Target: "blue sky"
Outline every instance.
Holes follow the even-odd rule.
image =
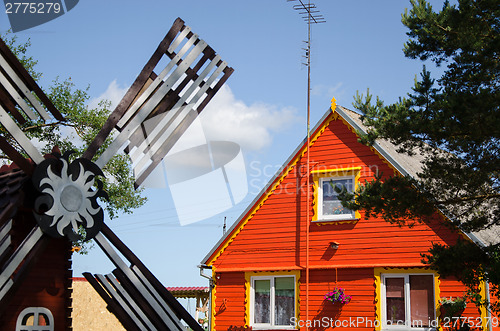
[[[306,132],[306,67],[302,65],[303,42],[307,37],[307,26],[286,0],[265,0],[246,1],[224,0],[146,1],[86,0],[80,2],[73,10],[55,20],[17,34],[20,40],[32,39],[30,54],[39,61],[37,69],[45,74],[40,83],[45,88],[58,76],[63,79],[69,77],[80,87],[89,86],[94,101],[103,96],[117,102],[138,74],[176,18],[180,17],[227,61],[236,71],[206,110],[209,129],[217,139],[236,142],[241,146],[247,169],[249,194],[237,206],[209,219],[180,227],[169,189],[148,189],[144,192],[150,201],[132,215],[126,215],[107,223],[166,286],[183,286],[206,285],[206,280],[198,275],[197,265],[222,235],[222,224],[225,216],[229,227],[304,137]],[[313,26],[311,124],[316,123],[329,107],[331,98],[335,96],[338,104],[349,107],[357,90],[365,92],[367,88],[389,104],[409,92],[415,76],[421,71],[422,63],[404,58],[402,48],[406,38],[406,28],[401,25],[401,14],[410,3],[405,0],[356,0],[352,1],[316,0],[316,4],[326,19],[326,23]],[[74,260],[74,276],[81,276],[81,272],[108,273],[114,269],[96,247],[88,256],[76,256]],[[6,14],[0,11],[0,33],[10,28]],[[207,113],[231,117],[231,123],[217,121]],[[438,10],[444,1],[433,0]]]

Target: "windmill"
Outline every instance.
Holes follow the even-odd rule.
[[[0,184],[5,183],[11,197],[8,203],[0,203],[0,310],[5,306],[44,244],[49,241],[64,238],[69,242],[80,239],[79,229],[83,228],[87,239],[93,239],[117,268],[107,275],[83,274],[127,329],[152,330],[184,330],[183,321],[195,330],[202,330],[199,325],[120,239],[105,225],[103,209],[99,205],[99,200],[108,198],[98,177],[103,175],[102,169],[115,154],[122,151],[134,155],[135,187],[140,186],[234,71],[211,47],[178,18],[114,111],[110,115],[103,127],[81,157],[70,161],[71,151],[58,152],[55,148],[50,156],[43,156],[20,128],[28,119],[45,122],[64,121],[63,117],[4,43],[0,39],[0,123],[10,135],[10,139],[0,135],[0,147],[19,169],[12,170],[4,180],[0,175]],[[29,208],[35,221],[25,237],[12,250],[12,230],[15,226],[16,212]],[[118,130],[112,141],[94,162],[93,158],[114,129]],[[47,312],[36,308],[34,313],[41,316]],[[160,64],[164,58],[167,64],[164,68]]]

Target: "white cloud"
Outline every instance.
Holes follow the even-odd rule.
[[[263,103],[255,103],[251,105],[247,105],[242,101],[237,99],[229,87],[225,84],[203,111],[200,116],[205,132],[206,136],[208,140],[222,140],[231,141],[237,143],[244,149],[255,150],[259,150],[271,144],[272,142],[273,134],[289,127],[301,119],[293,107],[278,107]]]
[[[120,87],[115,79],[109,85],[105,92],[99,96],[90,100],[89,103],[89,108],[92,109],[97,107],[99,102],[105,99],[111,101],[111,108],[110,106],[111,112],[116,107],[123,97],[127,91],[128,87]]]
[[[242,101],[237,99],[229,87],[225,84],[218,92],[204,110],[199,117],[207,140],[218,140],[235,142],[240,145],[243,149],[256,151],[271,145],[274,134],[291,126],[301,120],[295,108],[289,107],[279,107],[260,102],[248,105]],[[128,89],[125,87],[121,87],[115,79],[109,85],[105,92],[95,98],[90,100],[89,107],[96,107],[101,100],[106,99],[112,102],[111,111],[118,104]]]
[[[311,92],[312,95],[321,96],[325,96],[330,98],[334,97],[338,99],[340,95],[344,95],[343,84],[340,82],[335,85],[336,86],[318,84],[313,86]]]

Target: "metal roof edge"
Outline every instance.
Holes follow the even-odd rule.
[[[462,231],[464,234],[466,236],[472,241],[478,245],[479,246],[483,248],[487,246],[486,243],[485,243],[481,240],[475,235],[473,233],[469,232]],[[446,214],[445,216],[447,217]]]
[[[232,225],[228,230],[224,236],[216,243],[210,251],[203,259],[201,263],[207,263],[209,258],[213,255],[226,240],[232,235],[234,231],[247,216],[249,212],[253,209],[256,204],[261,200],[268,190],[276,180],[283,173],[284,167],[290,163],[296,156],[305,146],[307,142],[307,137],[302,140],[302,141],[284,162],[275,174],[267,183],[264,187],[256,196],[248,206],[237,220]],[[325,122],[329,116],[333,116],[333,113],[330,108],[328,110],[316,124],[311,132],[315,133]]]

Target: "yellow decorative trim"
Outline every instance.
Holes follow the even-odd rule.
[[[376,324],[375,330],[381,330],[382,312],[381,301],[382,303],[381,292],[381,275],[383,268],[374,268],[374,276],[375,298],[375,320],[380,322]]]
[[[211,327],[211,331],[215,331],[215,321],[216,297],[216,291],[217,285],[215,281],[215,285],[213,288],[211,292],[211,298],[212,302],[211,307],[211,321],[210,325]],[[214,280],[216,279],[215,274],[216,274],[215,270],[215,266],[213,266],[212,269],[212,280]]]
[[[335,97],[332,97],[331,102],[331,108],[332,112],[334,112],[336,108],[336,101]]]
[[[353,219],[355,220],[339,221],[334,221],[336,220],[328,221],[314,221],[312,222],[318,226],[333,225],[351,224],[355,224],[360,220],[358,219]]]
[[[250,309],[251,301],[250,303],[251,291],[251,277],[256,276],[295,276],[295,308],[296,306],[295,313],[296,321],[300,320],[300,270],[294,270],[290,271],[257,271],[245,272],[245,316],[244,318],[245,326],[250,327]]]
[[[335,169],[336,168],[330,169],[320,169],[312,170],[311,173],[313,176],[322,177],[327,176],[331,177],[335,176],[339,176],[352,175],[355,171],[359,171],[363,168],[361,166],[357,166],[355,167],[350,167]],[[343,175],[338,173],[343,172]]]
[[[211,266],[225,250],[234,239],[241,231],[247,223],[257,212],[261,208],[265,202],[282,182],[285,178],[296,165],[300,159],[304,156],[308,148],[305,143],[303,149],[297,153],[296,157],[292,160],[284,173],[276,179],[270,190],[256,203],[254,207],[248,215],[241,223],[239,227],[226,239],[226,241],[213,258],[206,262],[207,266]],[[331,122],[339,117],[338,113],[333,113],[330,117],[326,119],[324,123],[315,134],[311,137],[310,142],[311,147],[321,135],[324,132]]]
[[[382,313],[381,281],[381,274],[389,273],[392,274],[419,274],[430,273],[434,274],[434,300],[435,304],[436,318],[439,318],[440,312],[439,308],[440,292],[440,283],[439,274],[433,270],[425,267],[423,268],[382,268],[378,267],[374,269],[374,276],[375,298],[375,320],[379,321],[374,329],[377,331],[382,330],[382,322],[383,318]]]
[[[483,330],[488,330],[488,322],[491,323],[491,321],[486,317],[488,316],[486,307],[484,306],[480,306],[482,307],[479,307],[480,314],[482,327]],[[485,301],[487,298],[486,288],[486,284],[485,281],[481,281],[480,286],[480,293],[482,301]]]
[[[320,169],[312,170],[311,174],[313,178],[313,213],[312,222],[317,222],[316,225],[324,225],[338,223],[336,224],[355,223],[361,218],[359,211],[355,211],[355,218],[351,220],[326,220],[318,219],[318,208],[319,182],[320,178],[331,177],[350,176],[354,176],[354,180],[355,190],[357,190],[359,186],[359,180],[361,173],[362,166],[357,166],[353,167],[348,167],[336,169]]]

